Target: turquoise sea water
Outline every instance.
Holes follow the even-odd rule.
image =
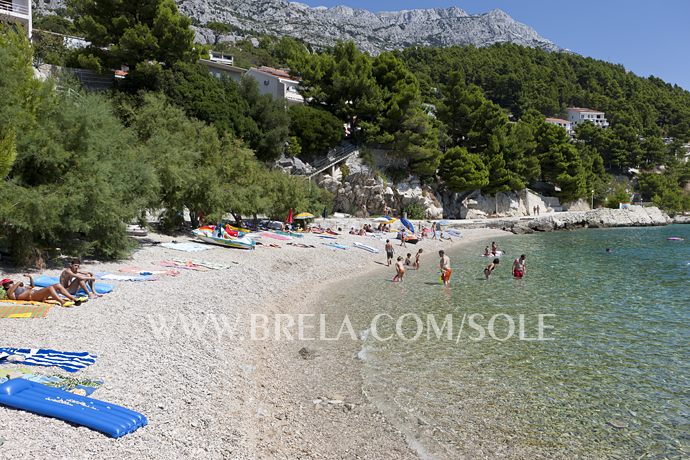
[[[345,308],[362,328],[378,313],[391,315],[378,323],[377,335],[382,338],[395,333],[395,320],[405,314],[417,313],[424,323],[431,314],[439,326],[449,313],[454,321],[452,339],[436,337],[427,323],[419,340],[404,340],[398,336],[382,342],[370,333],[363,348],[365,392],[407,437],[413,447],[426,458],[690,458],[690,225],[653,228],[590,230],[529,235],[499,239],[499,244],[507,253],[490,281],[483,280],[482,269],[489,261],[480,255],[487,241],[450,252],[454,271],[450,290],[438,285],[437,254],[424,254],[422,270],[409,272],[404,282],[396,285],[379,277],[357,280],[357,289],[348,288]],[[536,337],[538,314],[547,314],[545,336],[554,340],[537,341],[519,340],[519,315],[524,315],[524,337]],[[522,281],[511,278],[511,261],[521,253],[527,254],[527,275]],[[462,317],[482,313],[485,339],[465,322],[461,337],[457,338]],[[495,315],[494,332],[500,340],[509,334],[508,316],[515,324],[514,336],[502,342],[488,335],[488,320]],[[399,326],[406,338],[412,337],[419,327],[410,315]],[[684,236],[686,241],[670,242],[667,236]]]

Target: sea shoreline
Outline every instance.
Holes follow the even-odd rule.
[[[293,241],[315,246],[311,248],[294,247],[278,240],[279,248],[262,245],[253,252],[217,247],[198,253],[187,253],[165,248],[157,243],[188,240],[153,234],[139,239],[141,246],[128,260],[113,262],[84,261],[82,270],[116,273],[125,265],[160,270],[159,261],[200,259],[227,265],[228,269],[207,271],[181,270],[178,276],[159,276],[155,282],[114,282],[114,292],[75,308],[52,308],[45,319],[0,319],[3,346],[58,349],[65,351],[88,351],[98,356],[96,363],[73,376],[105,381],[92,397],[129,408],[147,415],[149,425],[115,441],[96,432],[51,419],[0,407],[0,436],[5,440],[1,448],[5,456],[20,458],[140,458],[165,459],[198,456],[206,458],[336,457],[357,455],[381,458],[413,457],[401,436],[365,398],[357,384],[342,405],[353,404],[354,410],[320,418],[321,426],[313,425],[313,395],[337,396],[331,386],[312,391],[312,381],[299,378],[295,370],[305,365],[313,371],[316,360],[302,359],[297,342],[251,340],[247,335],[251,314],[270,316],[279,313],[309,313],[320,291],[348,277],[383,270],[384,253],[374,254],[355,248],[340,250],[324,245],[330,241],[311,234]],[[472,230],[453,242],[424,240],[416,247],[424,247],[429,264],[434,260],[434,251],[469,240],[473,233],[485,237],[506,232],[491,230]],[[352,358],[347,352],[345,366],[335,359],[323,374],[339,376],[352,374]],[[356,240],[383,249],[384,241],[342,233],[337,241],[350,247]],[[325,428],[339,434],[341,444],[313,434],[312,428]],[[359,225],[366,220],[341,219],[328,225]],[[3,269],[3,277],[21,279],[22,271]],[[32,368],[36,373],[66,374],[52,368]],[[372,433],[377,433],[380,447],[372,447],[367,440]],[[59,270],[45,270],[42,274],[59,275]],[[289,399],[289,395],[303,395],[302,399]]]
[[[7,456],[55,458],[176,458],[194,456],[213,458],[418,458],[406,439],[362,392],[361,363],[355,358],[362,345],[361,340],[329,341],[315,346],[313,341],[285,340],[248,340],[246,335],[251,313],[261,316],[319,314],[321,294],[359,276],[392,275],[392,268],[384,268],[385,255],[352,248],[346,251],[329,248],[316,234],[293,240],[315,246],[311,248],[291,247],[280,241],[280,249],[265,245],[252,252],[216,247],[204,252],[190,254],[164,248],[155,243],[171,241],[171,237],[156,234],[140,239],[142,246],[129,260],[116,263],[87,262],[84,269],[116,273],[123,264],[154,268],[154,262],[164,259],[203,259],[231,266],[226,270],[199,272],[182,270],[177,277],[161,276],[156,282],[114,282],[116,290],[107,296],[72,309],[53,308],[46,319],[0,320],[4,346],[56,348],[67,351],[91,351],[99,356],[97,363],[77,375],[106,381],[93,397],[141,411],[150,419],[148,426],[115,442],[93,431],[19,411],[0,408],[0,437],[5,439],[3,450]],[[424,239],[416,246],[409,245],[407,252],[424,247],[426,264],[435,264],[437,249],[454,248],[484,239],[511,235],[508,230],[485,228],[461,229],[464,237],[450,242]],[[342,234],[337,242],[350,246],[356,240],[383,249],[383,240]],[[222,318],[240,325],[221,336],[210,324]],[[323,222],[335,228],[362,225],[364,219],[331,219]],[[161,336],[163,318],[168,322],[168,336]],[[20,272],[5,271],[5,275],[18,279]],[[193,324],[209,328],[199,332]],[[53,370],[38,368],[39,374]]]
[[[363,389],[362,362],[358,357],[364,341],[346,339],[337,341],[298,341],[287,345],[273,341],[263,348],[264,360],[269,363],[259,380],[266,382],[280,382],[277,386],[263,385],[263,401],[270,401],[276,408],[274,418],[257,418],[257,432],[263,433],[257,457],[294,458],[300,456],[327,458],[419,458],[424,453],[414,446],[415,441],[406,437],[381,412],[374,402],[367,397]],[[364,272],[327,284],[301,298],[299,302],[281,313],[305,313],[318,315],[326,311],[338,310],[337,306],[321,308],[319,302],[326,290],[343,288],[354,284],[357,278],[377,276],[387,270],[377,265]],[[509,236],[508,232],[481,229],[465,231],[462,239],[455,240],[447,249],[454,249],[490,238]],[[437,264],[437,256],[431,249],[443,248],[427,241],[424,264]],[[386,273],[388,278],[392,273],[392,266]],[[276,437],[281,440],[279,447],[275,442]],[[270,379],[276,375],[282,375],[277,379]],[[356,330],[358,336],[364,331]],[[338,316],[336,326],[341,323]],[[382,281],[382,287],[388,286]]]

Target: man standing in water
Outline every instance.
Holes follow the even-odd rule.
[[[515,259],[513,265],[513,277],[520,279],[525,275],[526,269],[525,261],[526,255],[522,254],[520,257]]]
[[[394,249],[392,243],[389,242],[391,241],[387,239],[386,242],[385,249],[387,256],[387,266],[390,266],[394,255]]]
[[[450,265],[450,260],[448,256],[446,256],[443,250],[440,250],[439,253],[440,260],[439,265],[441,272],[441,278],[443,282],[444,286],[449,286],[449,282],[452,272]]]

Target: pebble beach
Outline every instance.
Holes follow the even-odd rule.
[[[286,241],[270,241],[281,247],[264,244],[251,251],[214,247],[203,252],[187,253],[161,247],[160,242],[192,240],[151,234],[138,239],[140,246],[129,259],[113,263],[83,262],[83,271],[117,273],[123,265],[161,271],[158,261],[199,259],[228,266],[224,269],[203,271],[180,269],[176,276],[161,275],[154,281],[136,282],[112,281],[114,292],[73,308],[53,307],[45,319],[1,319],[0,326],[3,346],[58,349],[65,351],[88,351],[98,356],[96,363],[72,376],[104,381],[92,397],[142,412],[150,424],[116,441],[91,430],[21,411],[0,408],[0,451],[8,458],[212,458],[416,458],[400,432],[394,429],[363,394],[356,352],[361,345],[352,340],[325,342],[275,338],[273,326],[261,330],[268,333],[268,341],[250,337],[252,315],[273,318],[277,315],[318,314],[320,293],[337,281],[370,273],[393,276],[393,268],[385,266],[384,242],[377,238],[340,234],[336,240],[350,249],[338,250],[324,244],[331,241],[312,234],[292,241],[314,246],[309,248],[288,245]],[[424,248],[426,264],[437,264],[437,250],[505,234],[501,230],[468,229],[452,242],[424,240],[404,252]],[[325,224],[348,229],[365,221],[342,220]],[[378,255],[351,246],[358,241],[382,250]],[[60,374],[59,369],[34,367],[35,373]],[[3,269],[3,275],[17,280],[22,274]],[[58,275],[60,270],[46,270],[43,274]]]

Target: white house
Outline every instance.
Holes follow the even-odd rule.
[[[31,0],[0,0],[0,21],[7,21],[20,23],[23,26],[28,38],[31,39],[32,35],[32,4]]]
[[[233,56],[225,55],[219,52],[211,51],[210,50],[208,59],[200,59],[199,62],[207,67],[210,74],[217,78],[228,77],[239,83],[241,79],[248,70],[234,66],[234,60]]]
[[[547,117],[544,122],[559,126],[566,130],[567,134],[572,134],[573,130],[573,125],[571,121],[565,120],[564,119]]]
[[[609,126],[609,124],[605,117],[605,113],[587,108],[574,107],[570,107],[567,109],[568,119],[571,122],[573,127],[584,122],[589,121],[600,127],[605,128]]]
[[[304,100],[303,96],[299,94],[298,89],[299,82],[290,77],[286,71],[263,66],[258,68],[251,68],[247,71],[247,75],[252,77],[258,82],[259,90],[262,94],[270,94],[274,99],[278,99],[282,98],[287,100],[288,104],[303,104]]]

